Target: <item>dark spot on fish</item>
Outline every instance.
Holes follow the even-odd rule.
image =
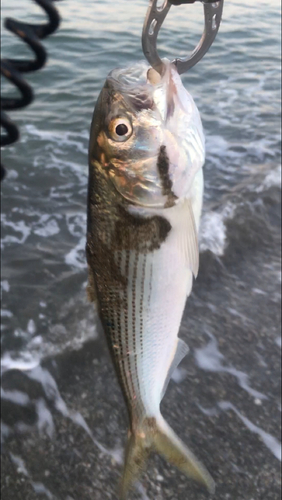
[[[159,249],[161,245],[165,240],[172,227],[165,217],[157,216],[146,218],[130,214],[124,207],[120,206],[118,208],[119,217],[116,223],[115,230],[114,239],[113,239],[116,249],[136,250],[137,251],[144,254]]]
[[[102,240],[96,240],[95,245],[93,245],[90,238],[88,238],[86,249],[88,264],[90,269],[89,278],[89,285],[92,289],[96,287],[99,300],[101,300],[101,293],[102,291],[104,296],[102,301],[107,309],[107,303],[119,306],[121,305],[121,300],[120,293],[127,285],[127,277],[123,276],[119,267],[115,262],[113,248],[107,245]],[[110,289],[114,290],[113,294],[109,293]]]
[[[134,460],[135,464],[139,467],[141,467],[141,466],[143,463],[143,457],[141,456],[141,452],[139,457],[138,455],[136,456],[134,456]]]
[[[164,208],[167,208],[173,206],[177,197],[172,190],[172,182],[169,176],[169,160],[168,156],[166,152],[166,145],[161,145],[159,151],[157,162],[157,167],[159,172],[162,185],[162,194],[167,197],[167,201]]]
[[[144,426],[151,430],[151,431],[156,429],[157,427],[156,423],[156,419],[153,417],[149,417],[144,420]]]

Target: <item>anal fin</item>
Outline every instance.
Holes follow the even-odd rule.
[[[161,396],[161,400],[163,398],[172,375],[174,371],[183,359],[188,353],[189,352],[189,348],[188,346],[182,339],[178,338],[178,341],[176,351],[173,359],[169,369],[167,375],[163,388]]]

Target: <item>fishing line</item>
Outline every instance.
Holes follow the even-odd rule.
[[[24,79],[23,74],[41,69],[45,65],[47,58],[47,53],[45,48],[40,41],[56,31],[60,23],[60,17],[58,12],[53,3],[54,0],[32,0],[44,10],[48,17],[47,22],[43,24],[32,24],[26,23],[10,18],[6,18],[4,22],[5,28],[14,34],[30,47],[36,58],[27,60],[17,59],[1,59],[1,74],[21,92],[19,97],[1,97],[1,128],[5,130],[4,134],[1,133],[1,147],[10,145],[17,141],[20,135],[18,127],[9,117],[5,111],[10,111],[20,109],[30,104],[34,98],[33,90],[30,84]],[[4,179],[6,172],[4,166],[1,164],[0,180]]]

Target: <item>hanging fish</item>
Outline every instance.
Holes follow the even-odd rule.
[[[193,278],[197,276],[199,260],[197,236],[202,205],[203,183],[202,168],[205,156],[204,138],[200,116],[192,97],[185,89],[174,65],[165,60],[162,76],[144,64],[138,64],[129,69],[115,69],[109,75],[97,101],[92,121],[89,154],[89,167],[87,253],[89,272],[89,297],[96,302],[112,358],[128,409],[130,425],[121,490],[122,500],[138,477],[151,451],[157,451],[188,476],[204,484],[210,491],[214,491],[214,482],[207,471],[167,424],[160,412],[160,403],[172,373],[188,351],[188,346],[177,336],[186,300],[191,291]]]

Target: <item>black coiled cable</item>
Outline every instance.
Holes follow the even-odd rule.
[[[29,45],[35,55],[34,59],[27,60],[9,59],[1,59],[1,74],[19,89],[21,96],[15,98],[3,97],[1,100],[1,126],[5,129],[6,133],[1,135],[1,147],[14,143],[19,137],[19,131],[17,126],[7,115],[4,111],[9,111],[19,109],[26,106],[32,102],[33,98],[33,92],[31,87],[28,82],[24,79],[22,73],[24,73],[38,70],[44,66],[47,58],[46,50],[40,41],[52,33],[58,28],[60,21],[59,13],[52,3],[52,0],[34,0],[46,13],[48,17],[47,23],[39,25],[24,23],[10,18],[6,18],[4,24],[5,27]],[[5,169],[1,164],[1,181],[5,175]]]

